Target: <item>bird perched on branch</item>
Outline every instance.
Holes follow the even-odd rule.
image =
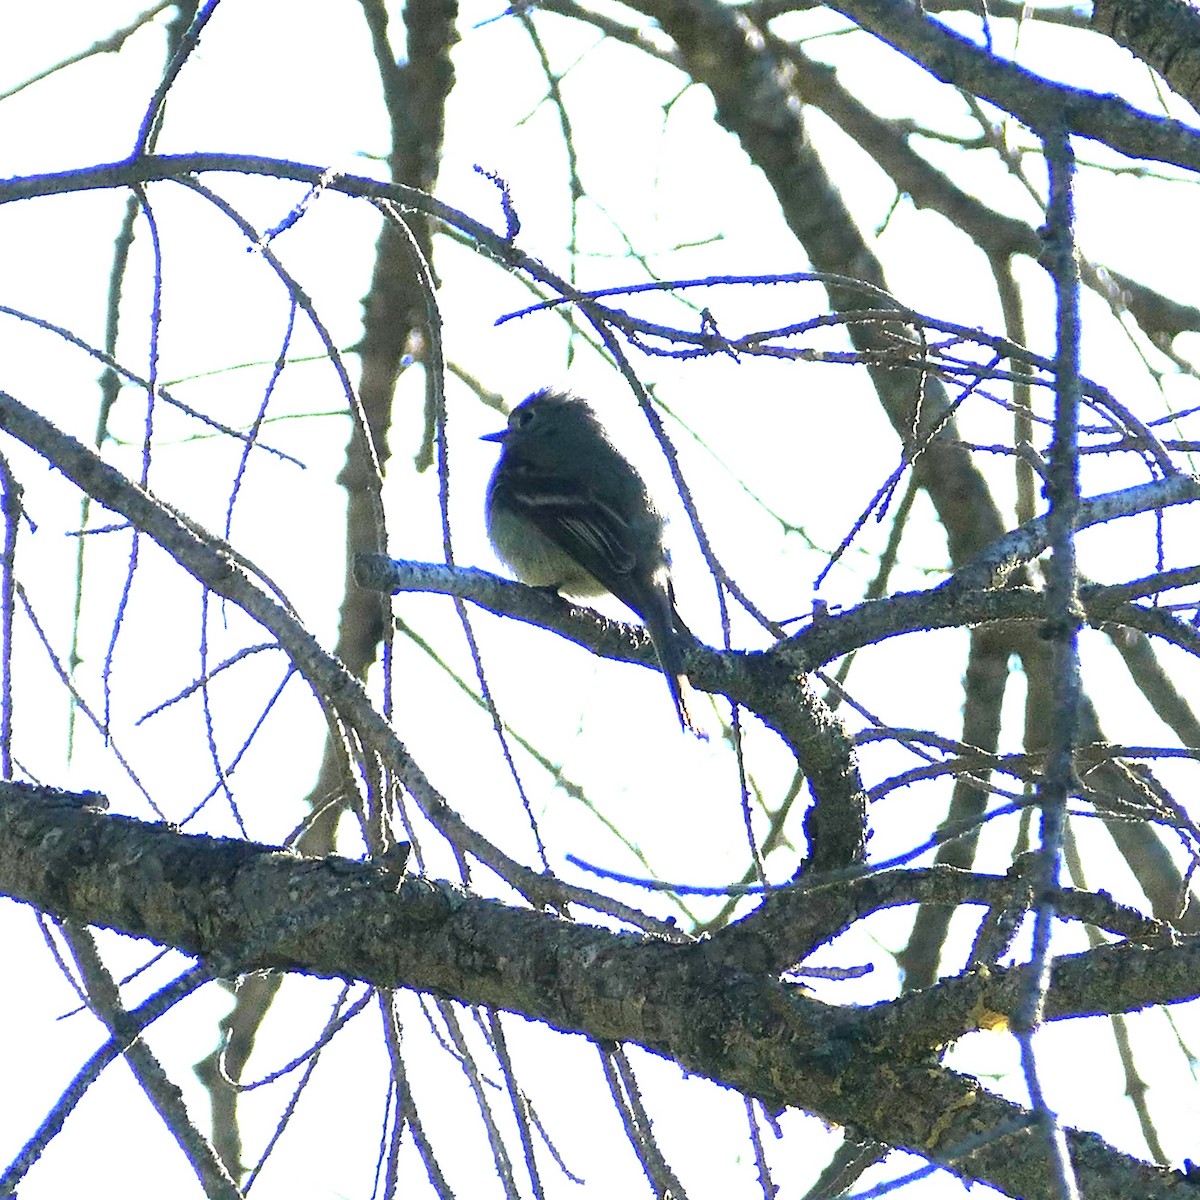
[[[487,489],[486,526],[495,552],[525,584],[585,597],[611,592],[643,620],[664,673],[682,727],[694,728],[684,700],[685,673],[679,636],[688,632],[676,613],[664,536],[664,520],[652,502],[641,476],[613,444],[593,409],[581,397],[547,388],[530,395],[510,413],[506,429],[483,436],[502,445],[502,452]]]

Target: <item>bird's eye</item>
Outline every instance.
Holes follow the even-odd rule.
[[[510,417],[510,423],[513,428],[523,428],[529,425],[536,415],[534,408],[527,408],[519,407],[513,411]]]

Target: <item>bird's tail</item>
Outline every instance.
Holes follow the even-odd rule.
[[[703,733],[692,718],[686,698],[692,691],[684,665],[684,641],[694,641],[693,636],[677,615],[669,588],[665,589],[657,589],[641,613],[645,622],[660,665],[663,671],[682,728],[702,737]]]

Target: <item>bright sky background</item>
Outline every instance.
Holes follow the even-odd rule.
[[[687,425],[668,426],[719,557],[763,608],[777,618],[806,616],[817,572],[899,458],[895,439],[855,435],[881,427],[866,376],[859,368],[718,360],[636,363]],[[618,226],[670,276],[803,270],[808,266],[734,139],[713,129],[707,91],[685,92],[671,68],[630,70],[631,52],[547,15],[538,24],[565,82],[583,174],[581,284],[603,286],[640,279],[615,231]],[[678,734],[660,677],[597,659],[538,631],[476,615],[490,680],[515,730],[529,734],[664,877],[712,884],[740,876],[747,856],[730,754]],[[359,7],[349,1],[225,0],[173,92],[159,151],[244,151],[378,175],[387,137]],[[440,198],[499,227],[496,190],[472,171],[477,163],[507,179],[523,223],[522,246],[565,275],[568,203],[562,144],[529,40],[497,3],[465,3]],[[166,255],[161,375],[186,402],[242,426],[256,409],[288,316],[281,286],[241,239],[181,187],[151,190]],[[333,644],[343,565],[343,494],[335,481],[349,427],[331,368],[317,359],[284,372],[265,440],[303,460],[306,470],[259,454],[233,513],[232,540],[280,584],[325,646]],[[496,327],[496,318],[531,301],[524,288],[443,239],[436,248],[448,358],[515,401],[543,383],[567,383],[594,399],[671,512],[681,612],[710,641],[720,634],[713,593],[650,439],[617,374],[588,352],[569,365],[561,323],[545,314]],[[180,820],[208,791],[213,774],[194,704],[133,725],[198,675],[199,594],[147,544],[114,662],[113,725],[148,791]],[[0,173],[64,170],[126,156],[162,65],[162,33],[148,28],[116,55],[97,58],[0,104]],[[373,1007],[325,1052],[314,1087],[255,1194],[264,1197],[367,1196],[387,1078]],[[94,1021],[80,1016],[28,910],[0,902],[0,933],[21,984],[0,989],[0,1021],[11,1033],[0,1105],[0,1159],[7,1162],[99,1039]],[[0,207],[5,279],[0,299],[101,344],[110,250],[126,197],[97,193]],[[22,1188],[21,1198],[193,1196],[199,1188],[122,1065],[108,1070]],[[484,717],[458,706],[448,743],[453,686],[418,651],[398,641],[396,722],[417,759],[475,828],[531,862],[531,842]],[[1084,250],[1185,302],[1195,300],[1194,184],[1089,174],[1080,185],[1080,235]],[[643,1195],[645,1184],[614,1126],[594,1050],[506,1019],[524,1080],[572,1168],[609,1194]],[[658,1135],[694,1200],[754,1194],[740,1099],[634,1052]],[[985,259],[935,217],[902,200],[880,241],[893,291],[917,309],[998,331],[1001,324]],[[17,759],[33,778],[111,792],[117,811],[153,816],[81,717],[69,764],[67,703],[26,623],[18,643]],[[355,342],[379,224],[371,209],[328,193],[275,246],[347,351]],[[300,820],[324,732],[310,697],[294,680],[235,779],[250,837],[279,843]],[[860,657],[851,682],[885,720],[957,733],[964,633],[900,640]],[[11,453],[37,531],[22,531],[22,577],[57,649],[69,644],[78,499],[29,454]],[[0,315],[0,385],[86,441],[94,436],[97,364],[48,335]],[[1144,1153],[1108,1039],[1096,1053],[1096,1026],[1069,1021],[1041,1042],[1053,1105],[1134,1153]],[[421,382],[415,370],[399,386],[385,495],[395,556],[435,559],[441,554],[435,478],[405,470],[421,439]],[[0,15],[0,91],[132,19],[134,3],[73,0],[39,23],[32,8]],[[194,426],[161,408],[152,488],[219,532],[238,456],[224,440],[193,441]],[[1156,1064],[1150,1103],[1176,1161],[1193,1151],[1197,1085],[1174,1041],[1200,1042],[1192,1007],[1131,1018],[1142,1061]],[[455,383],[448,386],[456,560],[498,570],[482,533],[482,495],[496,450],[477,438],[502,420]],[[907,114],[927,94],[930,125],[969,137],[974,131],[924,75],[884,59],[865,33],[810,42],[882,116]],[[1087,295],[1086,370],[1146,417],[1198,403],[1197,381],[1169,374],[1155,397],[1136,351]],[[1147,73],[1118,50],[1067,58],[1072,35],[1034,23],[1021,34],[1022,65],[1159,110]],[[629,871],[638,865],[553,779],[520,760],[554,866],[569,852]],[[129,550],[126,534],[90,538],[81,688],[94,704]],[[817,961],[876,968],[863,982],[816,985],[830,1001],[864,1003],[896,994],[893,952],[903,944],[912,915],[877,916]],[[228,997],[211,986],[158,1023],[150,1038],[203,1124],[205,1104],[188,1068],[211,1049]],[[278,1067],[315,1038],[337,985],[297,979],[260,1040],[250,1077]],[[725,333],[774,326],[825,310],[824,292],[808,285],[704,294]],[[894,200],[890,184],[816,112],[811,130],[863,228],[880,226]],[[218,740],[228,758],[283,675],[281,658],[265,654],[213,690]],[[412,1082],[429,1124],[462,1120],[465,1092],[409,999]],[[786,1113],[783,1142],[766,1139],[786,1195],[808,1185],[838,1138],[810,1118]],[[1102,580],[1152,571],[1141,517],[1116,541],[1111,530],[1079,540],[1084,571]],[[1025,1098],[1012,1040],[982,1033],[962,1040],[949,1060],[1013,1099]],[[878,805],[871,854],[880,858],[910,847],[934,818],[903,790]],[[150,265],[140,226],[123,323],[122,360],[145,371]],[[292,185],[208,179],[261,227],[275,226],[305,191]],[[439,597],[408,597],[397,610],[473,678],[450,605]],[[870,524],[819,593],[832,606],[857,601],[887,530]],[[946,565],[944,542],[914,522],[892,589],[927,587]],[[790,781],[790,764],[772,736],[750,721],[747,747],[755,776],[774,806]],[[1049,353],[1049,283],[1026,262],[1031,348]],[[140,452],[141,402],[128,391],[113,426],[130,444],[105,452],[132,472]],[[248,1158],[274,1126],[281,1094],[267,1088],[246,1099]],[[981,402],[963,415],[965,435],[985,444],[1011,437],[1009,416]],[[1124,708],[1102,715],[1122,742],[1163,740],[1149,713]],[[259,636],[237,612],[212,618],[213,658]],[[499,1196],[499,1185],[469,1157],[449,1166],[460,1195]],[[1131,463],[1087,462],[1088,493],[1139,482]],[[1101,705],[1116,655],[1093,633],[1086,672]],[[976,190],[1005,209],[1016,186],[995,161]],[[863,752],[868,784],[909,763],[890,749]],[[809,37],[844,28],[836,14],[811,11],[793,19]],[[1196,664],[1162,648],[1187,696],[1200,697]],[[740,480],[813,539],[786,538]],[[228,811],[214,802],[188,830],[230,832]],[[124,968],[144,962],[145,946],[104,938]],[[955,1182],[930,1179],[909,1194],[936,1199],[964,1194]],[[318,355],[317,339],[302,325],[291,357]],[[625,899],[666,914],[668,901],[614,888]],[[1003,869],[1011,843],[1002,837],[981,869]],[[147,990],[181,968],[175,955],[152,970]],[[412,1195],[426,1194],[415,1157],[404,1174]],[[765,644],[750,622],[737,623],[740,645]],[[1034,201],[1017,198],[1010,211],[1038,223]],[[450,875],[449,856],[433,851],[429,874]],[[1170,514],[1168,536],[1180,538],[1186,516]],[[1118,876],[1090,882],[1122,895]],[[1080,158],[1112,160],[1085,143]],[[1020,695],[1011,696],[1015,749]]]

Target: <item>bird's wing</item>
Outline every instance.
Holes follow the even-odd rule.
[[[553,474],[526,470],[521,473],[521,486],[510,489],[509,500],[549,539],[579,564],[601,584],[619,596],[625,590],[622,581],[636,566],[636,555],[629,523],[614,509],[587,490],[581,490],[577,481],[567,481]]]

